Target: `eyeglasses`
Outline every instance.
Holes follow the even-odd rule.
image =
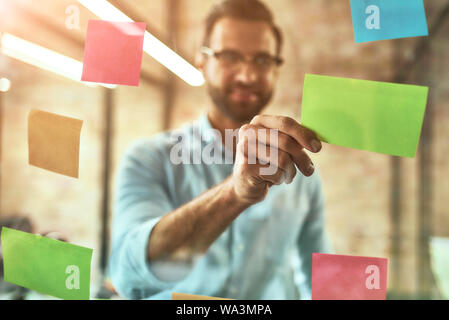
[[[215,51],[210,48],[204,46],[201,48],[201,52],[211,57],[215,57],[224,67],[234,68],[240,65],[244,62],[250,62],[257,70],[262,72],[266,72],[270,70],[275,66],[279,66],[283,64],[283,59],[279,57],[275,57],[265,53],[261,53],[257,54],[250,59],[246,58],[243,54],[237,51],[233,50],[225,50],[218,52]]]

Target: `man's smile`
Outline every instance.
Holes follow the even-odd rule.
[[[231,99],[238,102],[248,102],[253,103],[257,102],[258,98],[258,96],[254,91],[247,89],[239,88],[235,88],[231,90],[230,95]]]

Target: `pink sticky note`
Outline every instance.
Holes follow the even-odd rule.
[[[380,258],[340,255],[313,253],[312,260],[312,300],[386,300],[388,259],[384,258]]]
[[[146,23],[136,22],[114,22],[95,20],[89,20],[88,25],[85,46],[83,66],[82,81],[138,86],[140,78],[140,71],[142,62],[144,35],[146,27]]]

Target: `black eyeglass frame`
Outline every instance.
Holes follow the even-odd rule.
[[[218,59],[220,58],[221,53],[228,50],[225,50],[221,52],[214,51],[214,50],[208,47],[204,46],[201,47],[201,52],[206,55],[210,57],[214,57]],[[278,67],[282,65],[284,63],[284,59],[278,56],[272,56],[267,54],[267,56],[271,58],[271,59],[274,63],[274,65]],[[243,57],[244,57],[244,55],[237,51],[234,51],[237,53]],[[247,59],[243,59],[244,62]]]

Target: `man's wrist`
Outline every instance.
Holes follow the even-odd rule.
[[[225,180],[223,184],[224,192],[227,202],[232,206],[236,206],[243,211],[249,207],[254,204],[254,202],[239,196],[235,189],[235,187],[232,175],[230,177]]]

